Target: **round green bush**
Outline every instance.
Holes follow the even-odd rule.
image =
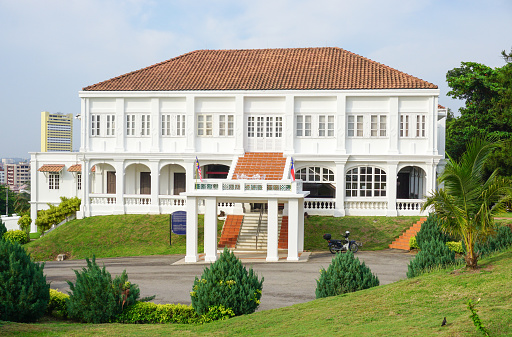
[[[12,242],[10,243],[15,243],[24,244],[28,242],[27,239],[27,235],[25,231],[19,230],[10,230],[3,234],[6,240]]]
[[[379,280],[363,262],[361,263],[358,258],[354,257],[353,253],[349,251],[345,253],[337,253],[326,271],[323,267],[320,271],[320,277],[317,281],[316,298],[320,298],[339,295],[345,293],[354,292],[359,290],[366,289],[379,285]]]
[[[231,251],[225,248],[216,262],[210,265],[210,268],[205,268],[201,278],[195,278],[193,288],[190,294],[192,305],[198,314],[202,315],[208,312],[210,307],[222,305],[225,308],[230,308],[236,316],[240,315],[253,313],[259,305],[262,292],[263,277],[259,280],[251,267],[248,271]]]
[[[409,245],[410,249],[419,249],[419,247],[417,243],[416,237],[410,237],[409,241]]]
[[[447,243],[446,241],[446,246],[452,251],[458,254],[463,254],[464,252],[462,241],[455,242],[453,241],[448,241]]]
[[[67,311],[66,302],[69,298],[69,295],[63,293],[53,289],[50,289],[50,297],[49,304],[47,308],[47,314],[59,318],[67,318]]]
[[[46,277],[43,273],[44,263],[40,264],[36,263],[31,260],[30,256],[22,246],[16,243],[14,244],[6,240],[0,240],[0,320],[20,322],[34,322],[45,314],[49,300],[49,290],[50,286],[46,281]]]
[[[407,277],[410,278],[418,276],[430,269],[437,267],[442,267],[455,263],[455,253],[449,249],[446,244],[438,239],[424,242],[422,249],[420,251],[410,263],[408,267]]]

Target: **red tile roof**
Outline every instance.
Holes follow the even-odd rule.
[[[69,167],[67,171],[70,172],[81,172],[81,164],[76,164]]]
[[[258,49],[238,50],[197,50],[148,67],[83,88],[86,91],[173,91],[196,90],[314,90],[371,89],[437,89],[436,85],[340,48],[332,47],[317,48]]]
[[[439,104],[438,105],[438,109],[447,109],[445,107]]]
[[[63,164],[45,164],[39,168],[38,171],[43,172],[59,172],[63,169],[65,165]]]
[[[283,179],[283,175],[286,162],[286,158],[284,158],[282,153],[256,152],[248,152],[243,156],[238,158],[237,164],[233,176],[233,180],[240,179],[276,180],[280,180]]]

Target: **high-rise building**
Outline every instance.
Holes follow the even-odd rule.
[[[5,184],[10,186],[11,188],[18,187],[31,180],[30,163],[21,162],[16,164],[8,164],[4,165]]]
[[[73,114],[66,114],[58,113],[52,114],[44,110],[41,114],[41,152],[51,152],[55,151],[64,152],[72,152]]]

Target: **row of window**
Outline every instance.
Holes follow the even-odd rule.
[[[60,175],[57,173],[49,173],[48,178],[48,188],[51,190],[59,190],[60,186]],[[81,173],[77,173],[77,189],[80,190],[82,189],[82,177]]]
[[[387,115],[380,114],[368,115],[347,115],[347,137],[364,138],[387,137],[387,126],[388,120]],[[301,115],[296,115],[296,136],[313,138],[334,137],[334,130],[335,126],[334,115]],[[234,136],[234,114],[198,114],[197,119],[197,136]],[[248,137],[269,138],[282,137],[283,117],[277,116],[248,116],[247,123]],[[422,138],[426,137],[426,114],[400,114],[400,137],[413,137]],[[181,137],[185,136],[186,124],[186,116],[182,114],[162,114],[160,126],[162,136],[176,136]],[[150,136],[151,122],[151,114],[126,114],[126,136]],[[91,136],[115,136],[116,115],[106,115],[92,114],[91,119]]]

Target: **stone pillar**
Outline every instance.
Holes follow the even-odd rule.
[[[32,220],[30,230],[30,232],[37,232],[37,226],[35,225],[35,221],[37,217],[38,204],[37,204],[39,193],[38,171],[37,153],[31,155],[31,160],[30,164],[31,170],[31,210],[30,215]]]
[[[82,169],[83,175],[82,173],[83,183],[82,181],[84,192],[84,198],[81,203],[84,211],[84,217],[91,216],[90,204],[91,182],[91,168],[89,160],[88,160],[84,158],[84,160],[82,164]]]
[[[387,189],[386,187],[387,203],[388,203],[387,208],[387,216],[391,216],[396,217],[397,215],[396,205],[397,185],[397,168],[398,164],[397,160],[392,162],[388,162],[388,169],[386,173]]]
[[[298,200],[298,252],[301,253],[304,251],[304,199],[302,198]]]
[[[149,162],[149,166],[151,171],[151,198],[150,213],[159,214],[159,197],[158,199],[159,192],[160,182],[159,161],[157,160],[153,160]]]
[[[336,146],[336,152],[339,154],[346,154],[346,96],[341,94],[337,95],[337,96],[337,101],[336,124],[336,129],[335,131],[337,143]]]
[[[388,154],[398,154],[399,152],[398,148],[400,136],[399,135],[400,131],[399,126],[400,128],[399,121],[399,106],[398,97],[390,97],[389,102],[389,117],[388,126],[389,128],[388,133],[389,137]]]
[[[278,199],[268,199],[268,222],[267,245],[267,254],[266,261],[271,262],[275,262],[279,260],[278,253],[278,242],[279,238],[278,218]]]
[[[116,203],[114,206],[114,214],[125,214],[124,205],[124,178],[125,174],[124,169],[124,160],[114,160],[114,166],[116,173]]]
[[[206,197],[205,200],[204,228],[204,240],[205,262],[215,262],[217,259],[217,201],[216,197]]]
[[[124,98],[116,98],[116,120],[115,127],[116,143],[115,152],[121,152],[125,151],[125,130],[126,126],[125,113],[124,114],[125,107]]]
[[[186,220],[186,251],[185,262],[198,262],[198,216],[197,212],[198,210],[196,197],[187,197],[186,205],[187,209]]]
[[[289,206],[288,237],[288,252],[287,261],[298,261],[298,248],[299,234],[298,236],[299,228],[299,213],[298,215],[299,209],[299,199],[290,199],[288,202]],[[303,217],[303,213],[301,216]]]
[[[340,217],[345,216],[345,208],[344,204],[345,192],[345,170],[346,161],[340,162],[335,162],[336,167],[335,171],[336,187],[336,192],[335,199],[336,207],[334,211],[334,217]]]

